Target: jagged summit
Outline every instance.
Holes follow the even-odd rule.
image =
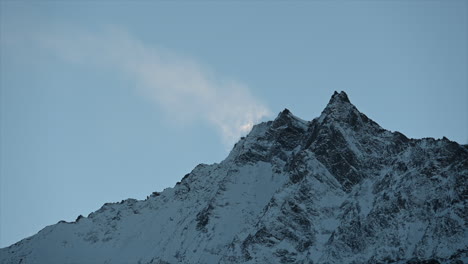
[[[356,125],[356,120],[367,122],[368,118],[357,109],[350,101],[347,94],[342,90],[339,94],[336,90],[331,97],[327,105],[322,112],[321,116],[317,119],[322,123],[325,121],[330,121],[334,123],[338,122],[343,123],[349,123],[352,125]],[[304,125],[308,125],[309,122],[302,119],[296,116],[286,107],[284,110],[280,112],[273,122],[273,127],[283,126],[289,124],[292,122],[298,122]]]
[[[307,121],[303,120],[292,114],[290,110],[286,108],[284,110],[280,112],[273,122],[273,127],[289,126],[293,126],[298,123],[302,123],[300,124],[305,125],[307,124]]]
[[[347,94],[343,91],[339,93],[335,91],[324,110],[323,110],[320,118],[325,118],[322,116],[326,115],[330,115],[337,118],[341,117],[345,117],[349,115],[351,111],[355,114],[360,114],[360,113],[357,109],[350,101]]]
[[[329,101],[329,102],[324,110],[329,109],[331,110],[329,111],[336,110],[340,110],[347,107],[353,107],[355,108],[353,104],[350,101],[347,94],[343,91],[342,90],[339,94],[336,90],[331,97]],[[284,110],[280,112],[277,118],[284,117],[288,117],[294,116],[288,108],[285,108]]]
[[[192,263],[312,263],[316,264],[351,263],[385,263],[408,264],[437,263],[468,263],[467,201],[468,149],[448,140],[409,139],[400,133],[387,131],[358,111],[344,92],[335,92],[320,116],[308,122],[295,116],[286,108],[274,120],[255,125],[250,133],[239,141],[225,160],[218,164],[197,166],[174,187],[153,194],[143,201],[130,199],[117,203],[106,204],[100,209],[72,223],[62,222],[46,227],[37,234],[0,251],[0,263],[139,263],[143,264]]]
[[[329,104],[337,103],[338,102],[346,103],[350,103],[348,96],[344,91],[342,91],[339,93],[336,91],[335,91],[330,100]]]
[[[291,114],[290,110],[286,108],[284,110],[280,112],[279,116],[286,115],[287,115]]]
[[[356,119],[364,119],[365,123],[369,119],[357,109],[350,101],[347,94],[342,90],[339,94],[336,90],[331,97],[327,105],[324,109],[319,119],[321,123],[325,120],[336,122],[349,122],[355,125]],[[285,108],[284,110],[280,112],[273,122],[283,125],[285,124],[286,120],[293,120],[298,121],[305,124],[307,121],[301,119],[293,114],[289,109]]]
[[[274,122],[280,121],[293,118],[293,114],[291,113],[289,109],[286,108],[282,111],[281,111],[275,119]]]

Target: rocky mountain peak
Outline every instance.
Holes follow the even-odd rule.
[[[324,110],[319,118],[321,121],[326,120],[334,122],[337,121],[342,122],[353,121],[349,119],[351,115],[357,116],[361,114],[357,109],[350,101],[347,94],[343,91],[339,93],[335,91]]]
[[[329,104],[332,103],[350,103],[348,96],[344,91],[339,92],[335,91],[330,100]]]
[[[292,114],[290,110],[286,108],[284,110],[280,112],[273,122],[272,127],[275,128],[287,126],[297,126],[299,122],[302,125],[306,125],[307,121],[301,119]]]
[[[358,133],[373,134],[379,134],[386,131],[375,122],[362,113],[353,105],[349,99],[348,95],[343,91],[339,93],[335,91],[324,110],[322,112],[320,116],[317,120],[322,126],[332,126],[336,127],[338,126],[346,129],[350,129]]]
[[[185,263],[251,264],[260,263],[303,263],[326,264],[351,263],[441,264],[468,263],[467,206],[468,150],[455,142],[430,139],[409,139],[400,133],[387,131],[358,111],[344,92],[335,92],[319,118],[305,121],[295,116],[286,108],[274,120],[255,125],[250,133],[239,141],[225,160],[218,164],[197,166],[172,188],[154,193],[141,201],[130,199],[104,205],[101,209],[71,223],[63,221],[45,228],[35,235],[0,251],[0,263],[140,263],[144,264]]]

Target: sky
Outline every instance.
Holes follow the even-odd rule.
[[[345,91],[359,110],[388,130],[399,131],[412,138],[444,137],[462,144],[468,144],[468,1],[397,1],[254,1],[249,3],[241,1],[172,1],[0,1],[0,247],[4,247],[36,233],[44,227],[62,220],[74,221],[79,214],[86,216],[106,203],[131,198],[144,199],[152,192],[171,187],[199,163],[215,163],[223,160],[239,137],[248,133],[253,124],[273,118],[286,107],[301,119],[311,120],[320,115],[334,91]]]

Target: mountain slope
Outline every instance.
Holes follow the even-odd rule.
[[[73,223],[62,222],[45,228],[35,235],[0,251],[0,263],[439,263],[467,263],[467,202],[468,148],[446,139],[409,139],[400,133],[385,130],[356,109],[344,92],[335,93],[319,118],[309,121],[300,120],[286,109],[274,120],[256,125],[248,135],[237,143],[227,158],[219,164],[199,165],[173,188],[152,195],[144,201],[130,199],[117,203],[107,204],[87,217],[80,217]]]

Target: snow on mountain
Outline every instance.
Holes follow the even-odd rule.
[[[446,139],[409,139],[400,133],[387,131],[352,106],[345,92],[335,93],[320,116],[309,122],[296,117],[286,108],[275,120],[255,125],[250,133],[239,141],[225,160],[218,164],[200,164],[174,187],[152,195],[143,201],[130,199],[117,203],[106,204],[100,209],[71,223],[62,222],[46,227],[37,234],[6,248],[0,249],[0,263],[276,263],[468,263],[467,202],[468,148]]]

